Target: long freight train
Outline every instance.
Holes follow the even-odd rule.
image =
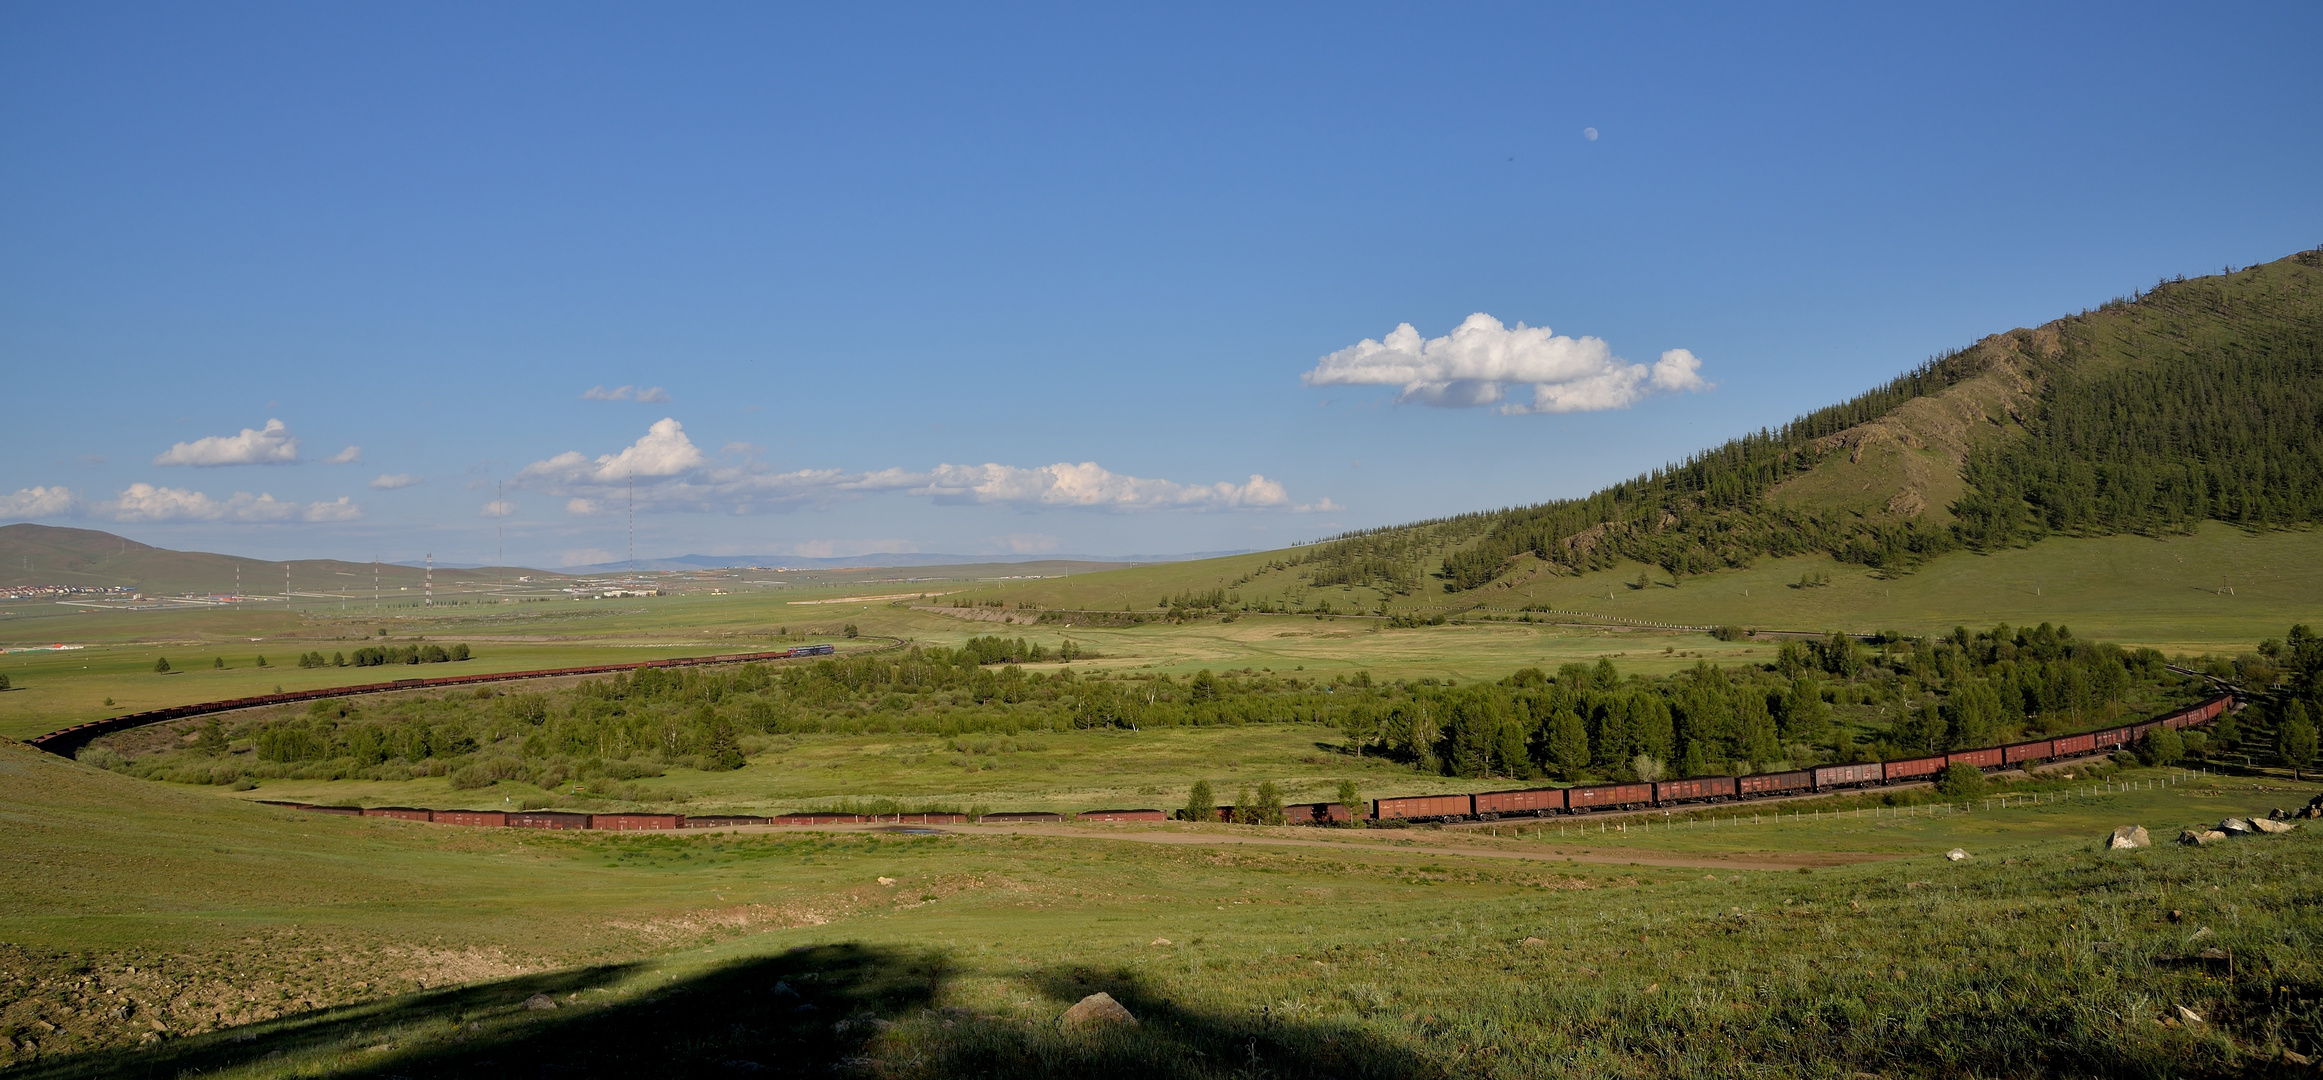
[[[559,676],[610,674],[648,668],[666,668],[788,659],[835,654],[835,645],[815,644],[781,651],[665,659],[618,664],[410,679],[288,692],[168,707],[83,723],[35,737],[27,742],[38,748],[69,757],[98,737],[118,731],[182,718],[251,708],[361,694],[455,686]]]
[[[2237,705],[2233,694],[2223,694],[2153,720],[2096,731],[1897,760],[1829,765],[1784,772],[1626,783],[1536,788],[1468,794],[1414,796],[1372,800],[1370,819],[1443,822],[1550,816],[1609,810],[1633,810],[1829,792],[1931,780],[1952,764],[1967,764],[1987,772],[2034,762],[2107,754],[2128,747],[2157,727],[2180,729],[2211,722]]]

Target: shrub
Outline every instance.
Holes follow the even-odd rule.
[[[1192,786],[1186,806],[1180,811],[1181,819],[1189,821],[1214,821],[1216,817],[1216,805],[1212,788],[1208,780],[1199,780]]]
[[[2136,754],[2141,762],[2148,765],[2166,765],[2175,763],[2185,755],[2184,740],[2176,730],[2165,727],[2156,727],[2137,743]]]
[[[153,671],[157,673],[169,673],[172,669],[170,663],[165,657],[156,659]]]
[[[1983,772],[1975,766],[1960,761],[1947,765],[1936,782],[1936,790],[1948,799],[1960,800],[1973,797],[1982,791],[1986,781]]]
[[[1740,626],[1728,624],[1717,627],[1711,631],[1711,636],[1718,640],[1731,642],[1740,640],[1747,636],[1747,631]]]

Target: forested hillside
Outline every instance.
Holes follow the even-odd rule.
[[[2172,282],[2030,330],[2015,330],[1933,359],[1876,390],[1582,498],[1349,534],[1303,552],[1301,572],[1314,584],[1358,584],[1405,595],[1431,586],[1456,591],[1484,586],[1531,558],[1559,574],[1645,561],[1676,577],[1749,564],[1760,557],[1818,553],[1869,566],[1898,569],[1947,550],[2017,545],[2051,534],[2182,531],[2205,519],[2263,528],[2314,523],[2323,511],[2323,249],[2226,274]]]

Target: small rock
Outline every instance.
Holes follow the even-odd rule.
[[[2219,961],[2231,959],[2226,949],[2214,947],[2202,950],[2196,958],[2206,961]]]
[[[2296,826],[2285,821],[2270,819],[2251,819],[2250,823],[2257,832],[2269,834],[2280,834],[2292,831]]]
[[[1138,1026],[1138,1022],[1134,1016],[1107,993],[1099,992],[1085,997],[1065,1012],[1060,1019],[1065,1026],[1074,1027],[1090,1024],[1115,1023],[1125,1023],[1131,1026]]]
[[[893,886],[897,884],[897,879],[881,876],[876,879],[881,886]]]
[[[524,1008],[531,1010],[553,1010],[558,1008],[557,1003],[546,994],[535,994],[524,1001]]]
[[[2182,1005],[2176,1007],[2176,1012],[2180,1020],[2189,1025],[2197,1025],[2205,1023],[2204,1018],[2198,1013]]]
[[[2143,826],[2125,825],[2112,830],[2107,846],[2114,850],[2123,850],[2150,847],[2151,843],[2150,834]]]
[[[2200,831],[2188,829],[2182,832],[2179,838],[2179,843],[2191,845],[2202,845],[2226,840],[2229,834],[2216,830],[2206,830]]]
[[[1947,852],[1945,856],[1949,861],[1960,861],[1968,859],[1970,856],[1964,849],[1958,848],[1954,848]]]
[[[2248,834],[2256,831],[2250,820],[2243,818],[2229,818],[2220,822],[2216,829],[2231,834]]]
[[[1520,942],[1521,947],[1536,948],[1544,947],[1548,944],[1545,940],[1537,937],[1527,937]]]
[[[1164,937],[1158,937],[1149,944],[1157,947],[1164,946],[1168,946],[1173,944],[1171,940]]]

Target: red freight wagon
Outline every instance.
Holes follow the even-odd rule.
[[[1938,773],[1945,767],[1946,759],[1944,754],[1886,762],[1884,766],[1884,778],[1890,782],[1928,778]]]
[[[2029,761],[2046,760],[2060,755],[2056,748],[2057,740],[2040,740],[2010,744],[2000,749],[2004,762],[2011,765]]]
[[[2107,750],[2128,745],[2132,740],[2132,729],[2125,727],[2120,728],[2106,729],[2093,733],[2094,745],[2096,749]]]
[[[1813,774],[1809,769],[1788,772],[1745,775],[1737,778],[1737,793],[1745,797],[1811,791],[1814,785]]]
[[[1869,763],[1818,766],[1812,770],[1814,787],[1817,791],[1835,788],[1851,787],[1880,783],[1884,779],[1881,764],[1875,762]]]
[[[769,819],[762,816],[740,815],[719,815],[697,816],[688,815],[684,819],[681,827],[692,829],[725,827],[767,824]]]
[[[958,813],[898,813],[900,814],[874,815],[867,820],[877,823],[913,824],[962,824],[967,822],[967,815]]]
[[[1739,792],[1736,777],[1720,776],[1662,781],[1653,783],[1656,804],[1668,805],[1672,803],[1736,798]]]
[[[1078,820],[1092,822],[1117,822],[1162,821],[1168,820],[1168,814],[1158,809],[1114,809],[1112,810],[1096,810],[1083,812],[1078,815]],[[1293,808],[1286,807],[1286,819]]]
[[[1482,793],[1474,796],[1474,813],[1487,819],[1505,815],[1521,815],[1544,816],[1553,813],[1561,813],[1567,808],[1565,789],[1551,787]]]
[[[403,807],[376,807],[363,809],[362,814],[367,817],[382,817],[413,821],[426,822],[431,820],[431,811],[426,809]]]
[[[1352,821],[1353,815],[1346,805],[1334,802],[1310,804],[1290,804],[1283,807],[1285,824],[1317,824],[1321,823],[1340,824]]]
[[[1401,819],[1409,820],[1465,818],[1473,813],[1473,796],[1463,794],[1379,799],[1373,802],[1373,817],[1380,820]]]
[[[2004,759],[2003,749],[1997,746],[1977,749],[1958,751],[1946,755],[1947,765],[1963,763],[1982,769],[1997,768],[2008,762],[2018,759]],[[2046,749],[2046,742],[2037,744]]]
[[[682,827],[684,819],[682,815],[664,814],[621,813],[617,814],[596,814],[591,816],[590,828],[597,830],[624,831],[645,831],[674,830]]]
[[[439,810],[432,813],[432,820],[436,823],[488,827],[502,827],[508,824],[506,812],[494,811]]]
[[[986,823],[1060,822],[1064,820],[1063,814],[1051,812],[1003,812],[983,815],[980,820]]]
[[[861,823],[861,815],[829,813],[794,813],[775,816],[769,820],[769,824],[787,826]]]
[[[354,816],[362,816],[363,808],[351,806],[332,806],[310,805],[299,807],[305,811],[327,814]]]
[[[1650,805],[1654,799],[1653,785],[1648,783],[1577,786],[1566,790],[1567,804],[1570,812],[1578,813],[1592,810]]]
[[[2052,757],[2059,758],[2073,757],[2093,753],[2096,747],[2095,733],[2083,733],[2075,735],[2062,736],[2052,740]]]
[[[548,811],[527,811],[508,813],[506,824],[510,827],[558,830],[581,830],[590,828],[591,814]]]

